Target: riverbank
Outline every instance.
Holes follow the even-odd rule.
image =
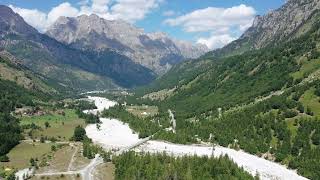
[[[164,152],[170,155],[177,156],[191,155],[204,156],[212,156],[217,157],[221,155],[228,155],[230,159],[234,161],[237,165],[243,168],[253,176],[255,176],[257,172],[262,180],[278,179],[285,180],[306,180],[307,178],[300,176],[293,170],[289,170],[284,166],[245,152],[219,146],[189,145],[171,144],[173,143],[151,140],[153,141],[148,141],[138,147],[131,149],[137,152],[164,153]],[[128,125],[118,120],[114,119],[101,118],[101,123],[100,130],[94,125],[90,125],[86,127],[86,131],[89,138],[90,138],[96,143],[108,150],[116,149],[118,150],[123,148],[132,146],[139,141],[138,135],[131,130]],[[117,103],[103,98],[95,98],[91,97],[94,101],[99,110],[108,108]],[[104,108],[103,105],[107,105]]]

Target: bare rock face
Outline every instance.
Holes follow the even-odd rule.
[[[33,28],[26,23],[24,21],[22,17],[12,11],[9,7],[2,5],[0,5],[0,35],[2,36],[13,33],[23,35],[21,34],[28,36],[33,35],[38,33],[36,29]]]
[[[253,48],[260,48],[265,46],[270,43],[276,43],[283,40],[288,37],[293,33],[311,16],[320,9],[320,0],[289,0],[285,5],[278,9],[270,12],[264,16],[257,16],[254,21],[253,26],[246,31],[240,39],[244,38],[249,37],[253,40]]]
[[[90,31],[90,25],[95,26],[95,23],[100,23],[95,19],[101,19],[94,16],[86,17],[78,17],[89,26],[83,26],[79,32],[89,32],[90,39],[83,41],[81,39],[86,37],[82,35],[78,41],[83,44],[73,43],[71,44],[77,46],[84,48],[79,49],[73,48],[50,37],[44,34],[39,33],[36,29],[26,23],[21,16],[17,14],[10,8],[6,6],[0,5],[0,51],[7,51],[20,60],[22,64],[37,74],[39,74],[57,83],[63,84],[63,86],[83,91],[88,90],[105,89],[122,87],[129,88],[150,83],[156,78],[155,73],[149,69],[139,64],[134,62],[128,57],[118,53],[111,49],[107,48],[108,43],[104,43],[106,38],[110,44],[116,40],[106,37],[104,39],[98,35],[105,31],[103,26],[97,28],[97,31]],[[71,21],[67,18],[61,18],[61,24],[67,24],[70,31],[78,26],[75,22]],[[57,37],[65,37],[66,42],[72,42],[74,34],[66,32]],[[102,51],[91,51],[92,47],[91,45],[96,43],[96,48]],[[129,49],[120,43],[119,44],[119,49]],[[119,26],[123,26],[124,22],[117,22]]]
[[[99,51],[107,49],[111,49],[130,58],[135,62],[140,64],[154,71],[159,74],[165,73],[172,65],[189,58],[196,58],[208,51],[208,47],[201,45],[194,45],[189,42],[175,40],[171,39],[164,33],[145,33],[143,29],[140,29],[124,21],[120,20],[108,21],[93,14],[89,16],[85,15],[82,15],[76,18],[60,17],[49,29],[46,34],[59,41],[78,49],[81,49]]]
[[[246,51],[254,49],[259,49],[267,46],[271,44],[275,45],[280,43],[294,38],[299,37],[299,33],[296,32],[299,31],[300,27],[304,26],[306,21],[311,18],[320,10],[320,0],[288,0],[283,6],[278,9],[271,11],[263,16],[257,16],[254,21],[251,27],[238,39],[234,41],[222,48],[210,52],[208,55],[219,56],[225,56],[237,54],[240,54]]]

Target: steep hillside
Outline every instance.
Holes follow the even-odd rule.
[[[255,49],[259,49],[267,46],[271,44],[276,44],[283,41],[287,41],[293,38],[301,36],[301,34],[297,32],[304,25],[304,30],[308,30],[311,26],[306,26],[306,22],[315,14],[319,12],[320,6],[320,0],[289,0],[285,5],[278,9],[270,12],[263,16],[257,16],[254,21],[252,26],[238,39],[224,47],[220,49],[211,52],[206,55],[211,56],[228,56],[236,54],[240,54],[246,51]]]
[[[311,179],[318,179],[320,166],[320,123],[319,119],[320,115],[319,109],[320,83],[320,11],[316,10],[286,38],[275,40],[280,36],[270,37],[270,44],[250,51],[245,51],[237,55],[232,54],[208,55],[194,61],[180,64],[174,67],[164,76],[148,86],[137,90],[135,95],[145,104],[154,104],[158,105],[160,113],[165,113],[169,109],[174,111],[176,119],[176,132],[164,131],[157,134],[156,138],[181,143],[191,143],[209,141],[225,146],[243,150],[270,160],[278,162],[298,171],[301,175]],[[282,9],[288,7],[299,7],[301,1],[290,1]]]
[[[140,90],[140,94],[148,94],[143,97],[166,98],[164,104],[169,107],[175,107],[178,114],[187,117],[215,111],[219,108],[227,109],[237,105],[253,101],[261,96],[266,96],[271,93],[292,86],[319,69],[319,24],[320,14],[318,10],[303,24],[295,31],[300,33],[299,37],[293,38],[289,41],[278,41],[279,46],[274,44],[258,50],[244,52],[243,54],[239,55],[224,57],[214,57],[206,56],[195,61],[183,63],[175,67],[168,73],[148,87]]]
[[[47,79],[40,75],[34,73],[20,63],[20,61],[6,51],[0,51],[0,142],[1,140],[0,149],[0,161],[2,163],[8,160],[7,154],[11,149],[17,145],[22,138],[22,129],[19,123],[19,119],[13,115],[16,108],[30,108],[34,109],[39,108],[39,104],[45,104],[60,98],[67,94],[70,89],[68,89]]]
[[[21,60],[23,64],[35,72],[59,82],[65,86],[81,90],[95,89],[115,88],[119,85],[125,87],[130,87],[148,83],[155,78],[154,72],[140,65],[133,62],[128,58],[113,51],[107,49],[100,52],[91,52],[83,51],[71,48],[45,35],[39,33],[25,22],[19,15],[15,13],[9,8],[5,6],[0,6],[0,47],[6,50]]]
[[[5,80],[12,81],[25,88],[34,91],[39,91],[43,93],[54,94],[58,94],[63,88],[66,92],[68,90],[64,88],[64,87],[58,84],[49,84],[50,80],[38,74],[36,74],[29,69],[20,63],[22,62],[16,58],[12,55],[6,51],[0,51],[0,79]]]
[[[190,42],[181,41],[170,39],[165,33],[145,33],[144,31],[126,22],[119,20],[110,21],[99,17],[93,14],[89,16],[83,15],[76,18],[64,17],[60,17],[49,29],[46,33],[51,37],[59,41],[78,49],[100,51],[110,49],[128,57],[134,61],[160,74],[162,74],[168,70],[172,65],[189,58],[196,58],[202,55],[208,51],[207,47],[199,44],[194,45]]]

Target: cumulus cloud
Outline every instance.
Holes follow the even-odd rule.
[[[165,19],[165,24],[172,26],[176,26],[180,25],[183,26],[184,30],[188,32],[195,32],[214,31],[218,29],[224,28],[228,28],[234,26],[243,26],[251,23],[255,15],[255,10],[251,7],[242,4],[242,5],[237,6],[229,8],[220,8],[210,7],[203,9],[197,10],[185,15],[180,16],[176,18]]]
[[[78,9],[74,8],[70,3],[66,2],[61,4],[56,7],[52,8],[52,9],[48,14],[47,16],[48,24],[52,24],[53,23],[61,16],[72,17],[76,17],[79,13]]]
[[[61,16],[74,17],[85,14],[88,15],[92,14],[96,14],[101,17],[110,20],[118,19],[122,19],[131,23],[143,19],[149,13],[154,9],[158,7],[164,0],[82,0],[78,2],[79,8],[74,7],[73,5],[67,2],[62,3],[57,6],[52,8],[48,13],[42,12],[36,9],[27,9],[16,7],[12,5],[9,5],[14,11],[22,16],[25,20],[28,23],[40,31],[44,31],[51,25]]]
[[[215,34],[207,38],[199,38],[197,41],[197,43],[203,44],[207,46],[210,49],[215,49],[220,48],[229,43],[235,40],[237,38],[230,36],[232,35],[227,34],[215,35]]]
[[[13,10],[13,11],[17,13],[24,18],[25,21],[29,23],[29,24],[37,29],[45,29],[48,25],[47,18],[47,14],[44,13],[36,9],[25,9],[17,7],[15,7],[11,5],[8,6]]]
[[[147,14],[153,9],[157,8],[162,1],[156,0],[117,0],[117,4],[111,7],[112,14],[116,16],[117,19],[125,19],[131,22],[145,18],[146,13]]]
[[[170,26],[181,26],[185,32],[190,32],[195,33],[204,32],[208,32],[212,35],[206,38],[202,37],[197,40],[213,49],[225,45],[236,38],[231,35],[235,32],[241,33],[251,26],[256,12],[254,8],[241,4],[241,5],[228,8],[222,8],[210,7],[203,9],[196,10],[190,13],[174,18],[165,19],[164,23]]]

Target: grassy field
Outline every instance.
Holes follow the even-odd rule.
[[[72,137],[73,133],[75,127],[79,125],[85,126],[85,124],[84,120],[80,119],[79,119],[74,110],[68,109],[64,110],[65,114],[65,116],[61,115],[57,113],[52,113],[41,116],[34,116],[30,117],[24,116],[21,119],[21,125],[24,125],[33,123],[41,127],[41,130],[34,130],[32,133],[32,137],[38,140],[41,136],[54,137],[62,141],[68,140]],[[47,129],[45,126],[45,122],[47,122],[51,125]]]
[[[167,98],[168,97],[172,96],[175,90],[175,88],[171,89],[165,89],[155,92],[150,93],[143,96],[143,98],[148,98],[152,100],[163,100]]]
[[[78,170],[82,169],[87,166],[90,162],[90,160],[84,157],[82,153],[83,152],[83,148],[82,144],[78,144],[76,145],[78,149],[78,150],[74,157],[74,160],[72,164],[71,170]]]
[[[300,116],[299,114],[299,116],[292,118],[290,118],[286,119],[287,124],[288,128],[289,129],[291,134],[293,138],[297,135],[298,126],[295,126],[295,122],[297,118],[298,119],[304,116]]]
[[[40,116],[30,116],[32,117],[27,116],[23,116],[19,119],[21,119],[21,122],[20,122],[22,125],[27,124],[34,123],[41,126],[42,124],[44,127],[44,124],[47,120],[48,122],[63,121],[68,121],[73,120],[79,118],[73,109],[65,109],[64,112],[65,112],[65,116],[61,115],[57,113],[52,113]]]
[[[135,115],[136,116],[143,117],[156,115],[158,112],[158,107],[154,106],[149,106],[145,105],[143,106],[127,106],[127,111]]]
[[[53,172],[62,172],[67,171],[69,163],[71,159],[72,155],[74,151],[74,148],[68,145],[67,145],[59,149],[53,154],[52,153],[52,157],[48,162],[48,166],[44,166],[39,168],[36,172],[36,173]]]
[[[305,108],[308,107],[309,107],[316,117],[320,117],[320,101],[319,103],[320,98],[315,95],[314,93],[315,89],[314,88],[310,88],[312,89],[306,91],[301,97],[299,101],[303,104]]]
[[[115,178],[114,171],[115,173],[115,168],[114,164],[110,163],[105,163],[103,164],[102,164],[98,166],[97,167],[95,171],[94,170],[95,179],[100,180],[114,180]]]
[[[313,60],[307,61],[306,59],[302,59],[304,60],[301,60],[302,65],[299,71],[296,72],[291,74],[291,75],[294,79],[298,79],[303,78],[305,74],[308,75],[316,70],[320,68],[320,59]]]
[[[63,172],[68,171],[69,164],[71,163],[71,167],[70,170],[74,171],[83,169],[85,167],[90,163],[90,160],[82,156],[82,143],[73,143],[73,145],[68,145],[64,146],[56,151],[52,156],[52,158],[48,161],[48,165],[43,167],[40,167],[36,172],[36,173],[57,172]],[[72,156],[74,155],[73,162],[72,160]]]
[[[30,166],[29,162],[31,158],[35,158],[40,159],[46,154],[50,153],[51,151],[51,145],[53,144],[39,143],[34,143],[22,142],[10,151],[8,155],[10,162],[6,163],[0,163],[1,164],[0,166],[8,167],[17,169],[21,169],[26,168]]]

